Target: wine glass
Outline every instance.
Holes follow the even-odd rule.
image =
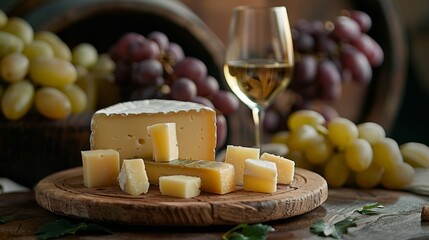
[[[286,7],[282,6],[276,7],[262,7],[256,8],[244,6],[233,8],[233,15],[230,23],[229,36],[226,48],[226,56],[224,68],[224,72],[227,83],[234,94],[246,105],[251,109],[255,127],[255,146],[260,148],[262,141],[262,128],[265,110],[273,101],[278,94],[286,88],[292,78],[294,63],[294,55],[291,32]]]

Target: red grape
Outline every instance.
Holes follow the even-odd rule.
[[[217,80],[212,76],[207,76],[206,80],[201,82],[196,82],[197,90],[197,95],[202,96],[208,96],[213,95],[217,92],[219,91],[219,84]]]
[[[198,103],[204,105],[213,109],[215,109],[215,108],[212,102],[207,98],[200,96],[196,96],[192,101],[196,103]]]
[[[367,13],[360,11],[356,10],[352,10],[348,12],[351,19],[355,20],[358,24],[362,32],[367,32],[372,26],[372,21],[370,17]]]
[[[195,82],[201,82],[205,80],[207,76],[207,68],[205,64],[200,60],[196,58],[192,57],[186,57],[175,65],[174,68],[175,73],[178,78],[183,77],[190,79]]]
[[[128,60],[129,55],[130,51],[130,46],[145,41],[145,37],[139,33],[131,32],[123,35],[113,47],[111,48],[110,53],[111,58],[115,61],[123,60],[122,61]]]
[[[366,34],[362,34],[362,35],[353,41],[353,45],[363,53],[364,53],[371,65],[372,66],[376,66],[380,65],[383,61],[384,57],[383,51],[380,46],[376,41]]]
[[[321,90],[320,94],[322,99],[328,100],[330,101],[338,99],[341,95],[342,85],[341,80],[341,76],[338,69],[332,61],[326,60],[322,60],[324,61],[319,62],[317,69],[317,76]]]
[[[271,109],[268,109],[265,114],[265,116],[263,120],[264,128],[266,130],[269,132],[273,133],[277,131],[278,129],[279,124],[281,120],[279,114],[275,111]]]
[[[227,137],[227,122],[225,116],[218,114],[216,117],[216,129],[217,137],[216,148],[219,149],[225,144]]]
[[[185,57],[185,55],[183,49],[176,43],[171,42],[167,48],[166,51],[167,54],[173,62],[174,63],[176,63],[182,61]]]
[[[230,114],[238,109],[239,105],[238,99],[231,92],[223,90],[219,90],[215,95],[214,93],[212,101],[215,107],[224,114]]]
[[[338,39],[346,41],[351,41],[355,39],[361,35],[360,27],[359,27],[358,23],[349,17],[343,16],[338,16],[334,22],[334,28],[332,32],[333,36],[334,36]]]
[[[197,89],[195,83],[189,79],[185,78],[177,78],[173,83],[171,87],[171,95],[173,99],[181,101],[190,101],[194,99],[196,97],[197,93]]]
[[[299,61],[295,63],[295,69],[294,78],[292,84],[299,84],[297,85],[307,84],[311,82],[315,79],[317,71],[317,62],[314,56],[306,54],[305,55],[301,55],[301,57]]]
[[[303,32],[299,34],[299,35],[294,43],[295,48],[300,52],[308,52],[312,51],[315,45],[315,41],[313,37],[313,36],[308,33]]]
[[[161,50],[165,50],[168,48],[169,44],[169,40],[167,36],[162,32],[158,31],[153,31],[155,32],[151,32],[148,36],[148,39],[153,41],[158,44],[158,45]]]
[[[156,85],[158,86],[163,84],[163,80],[161,83],[157,79],[161,78],[162,79],[161,77],[163,73],[163,67],[161,63],[157,60],[155,59],[147,59],[149,60],[144,60],[138,63],[135,63],[133,66],[131,75],[134,82],[142,86],[148,85],[152,84],[157,83]]]
[[[343,68],[350,72],[353,80],[357,82],[363,83],[367,83],[371,80],[372,76],[372,69],[368,60],[365,55],[354,47],[350,45],[344,45],[340,53],[340,57]]]
[[[161,98],[161,94],[156,86],[146,86],[148,87],[134,89],[131,93],[129,97],[129,100],[140,100],[156,98]]]
[[[120,85],[126,84],[131,78],[131,65],[124,61],[119,61],[115,63],[117,64],[116,65],[114,73],[115,77],[115,82]]]
[[[156,42],[145,40],[144,41],[134,42],[130,44],[129,49],[129,57],[130,61],[134,62],[138,62],[147,59],[158,59],[160,54],[160,49]]]

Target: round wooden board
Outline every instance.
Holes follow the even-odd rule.
[[[61,215],[92,220],[139,225],[183,225],[194,226],[225,225],[243,223],[255,223],[281,219],[303,214],[315,208],[327,200],[328,192],[327,184],[324,178],[313,172],[304,169],[296,168],[294,182],[290,185],[284,185],[278,184],[277,192],[272,194],[249,192],[239,189],[234,192],[223,195],[214,194],[202,192],[200,196],[189,199],[176,198],[161,195],[157,186],[151,186],[147,194],[132,196],[122,192],[118,186],[99,188],[88,188],[83,185],[82,167],[78,167],[56,173],[45,178],[38,183],[35,189],[36,200],[40,206],[50,211]]]

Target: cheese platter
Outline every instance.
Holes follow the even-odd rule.
[[[35,187],[35,197],[38,204],[49,211],[61,215],[85,220],[134,225],[173,226],[194,226],[231,225],[241,223],[256,223],[289,218],[311,211],[326,201],[328,194],[328,188],[325,179],[319,175],[308,170],[297,168],[295,174],[293,182],[287,185],[279,184],[276,192],[271,194],[245,191],[238,186],[236,191],[224,195],[202,192],[199,196],[187,199],[164,196],[160,193],[158,186],[151,185],[147,194],[133,196],[125,193],[117,186],[90,188],[84,187],[82,167],[77,167],[55,173],[41,180]]]

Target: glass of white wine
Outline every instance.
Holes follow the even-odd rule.
[[[234,94],[245,104],[251,109],[255,126],[255,146],[260,148],[262,143],[262,126],[265,110],[273,101],[277,95],[287,87],[292,77],[294,64],[294,54],[290,26],[286,7],[282,6],[276,7],[255,7],[241,6],[233,9],[233,15],[230,23],[229,36],[226,48],[226,56],[224,68],[224,72],[227,83]]]

